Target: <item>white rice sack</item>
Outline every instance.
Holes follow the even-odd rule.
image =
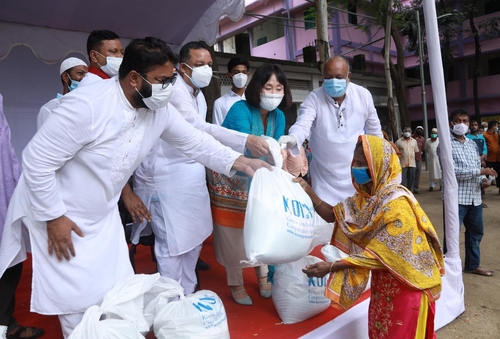
[[[276,265],[273,277],[272,292],[272,299],[276,309],[284,324],[291,324],[303,321],[316,315],[326,310],[330,305],[330,300],[324,296],[326,285],[329,275],[322,278],[310,278],[301,270],[308,265],[323,261],[315,256],[307,256],[299,260],[291,263]]]

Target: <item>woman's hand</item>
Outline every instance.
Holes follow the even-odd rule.
[[[295,182],[299,183],[306,193],[311,199],[314,208],[317,213],[327,222],[334,222],[336,221],[332,206],[325,202],[320,198],[317,195],[305,180],[300,177],[291,179]]]
[[[307,265],[305,269],[301,270],[308,276],[306,277],[317,277],[321,278],[330,273],[330,268],[332,264],[331,262],[319,262],[311,265]]]
[[[316,194],[310,186],[304,179],[300,177],[295,177],[297,178],[293,178],[293,181],[300,184],[304,191],[308,194],[312,201],[314,206],[315,206],[321,202],[321,200]]]

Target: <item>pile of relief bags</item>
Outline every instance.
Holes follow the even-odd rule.
[[[110,291],[105,296],[101,306],[93,306],[87,309],[81,322],[70,335],[68,339],[88,339],[92,338],[113,339],[143,339],[152,327],[157,339],[175,338],[229,339],[229,333],[225,309],[219,297],[212,291],[204,290],[185,296],[182,286],[174,280],[155,274],[153,275],[135,275],[130,277],[125,281],[117,285]]]

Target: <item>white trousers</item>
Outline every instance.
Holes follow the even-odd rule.
[[[194,292],[197,282],[195,270],[196,264],[200,254],[202,246],[201,244],[190,251],[177,256],[169,256],[167,251],[162,251],[162,245],[159,244],[158,240],[155,236],[155,253],[157,261],[158,270],[161,276],[164,276],[176,280],[184,289],[184,294],[186,295]]]
[[[162,209],[159,201],[157,202],[152,202],[150,206],[151,213],[154,217],[151,223],[151,226],[155,235],[155,252],[157,263],[158,272],[163,276],[176,280],[184,289],[184,294],[186,295],[194,292],[197,282],[195,270],[196,264],[203,244],[198,245],[189,251],[179,255],[171,256],[168,248],[166,227]]]
[[[7,326],[1,325],[0,328],[0,339],[6,339],[6,336]]]
[[[75,328],[81,321],[83,317],[84,313],[83,311],[82,313],[68,314],[58,315],[64,339],[67,339],[71,333],[72,333]]]

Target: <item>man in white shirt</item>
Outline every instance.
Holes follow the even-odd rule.
[[[107,79],[118,75],[119,68],[123,57],[123,48],[118,35],[112,31],[106,30],[94,30],[89,36],[87,40],[87,51],[90,62],[87,75],[80,85],[84,86],[100,80]]]
[[[197,285],[195,267],[204,241],[212,232],[213,228],[209,197],[207,188],[205,166],[187,157],[166,142],[160,140],[151,151],[134,175],[134,193],[139,196],[151,214],[149,221],[155,235],[155,249],[158,271],[162,275],[178,281],[184,288],[185,294],[192,293]],[[260,143],[261,139],[205,122],[207,107],[205,99],[201,89],[210,83],[212,76],[212,60],[209,52],[204,45],[198,42],[189,42],[180,49],[179,75],[175,82],[170,104],[175,107],[188,122],[212,135],[222,143],[241,153],[255,140]],[[133,234],[132,241],[137,243],[139,234],[147,225],[143,220]],[[124,194],[123,198],[127,207],[130,196]],[[262,150],[258,150],[257,154],[263,154]]]
[[[292,155],[296,157],[299,153],[299,147],[310,134],[309,144],[314,152],[314,159],[311,163],[310,172],[313,188],[320,197],[331,205],[334,205],[353,195],[355,191],[352,182],[350,169],[354,151],[359,135],[368,134],[382,137],[381,125],[370,92],[364,88],[349,81],[351,74],[348,61],[340,56],[333,56],[326,61],[323,68],[323,86],[311,92],[300,106],[300,112],[297,121],[289,130],[289,135],[279,138],[279,144],[286,143]]]
[[[250,74],[249,70],[250,66],[247,59],[240,57],[236,57],[229,60],[227,67],[228,69],[227,76],[232,79],[232,86],[229,91],[214,102],[213,113],[213,123],[221,126],[229,110],[236,101],[245,100],[245,91],[248,78]]]
[[[75,57],[71,57],[64,60],[61,64],[60,69],[60,73],[61,81],[63,85],[63,90],[62,95],[58,93],[56,97],[45,104],[41,108],[37,117],[37,131],[41,127],[44,122],[48,117],[50,113],[58,104],[60,98],[64,95],[77,88],[82,79],[84,78],[88,71],[88,67],[86,63],[82,60]]]
[[[236,169],[252,175],[258,167],[270,167],[262,161],[246,158],[219,143],[210,136],[194,128],[181,117],[175,108],[169,104],[174,74],[175,55],[161,39],[149,38],[132,40],[125,53],[119,77],[90,86],[85,86],[61,98],[61,102],[23,151],[23,172],[11,200],[0,246],[0,272],[26,259],[25,244],[22,240],[22,223],[28,227],[33,261],[33,275],[31,311],[59,316],[65,339],[80,322],[87,307],[100,304],[104,296],[117,282],[122,281],[133,274],[117,205],[122,188],[160,137],[188,156],[214,170],[232,175]]]

